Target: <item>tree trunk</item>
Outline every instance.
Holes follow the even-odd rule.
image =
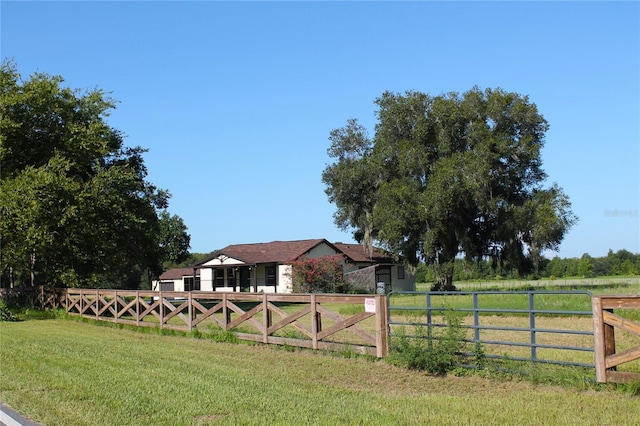
[[[437,282],[432,286],[431,291],[457,291],[457,289],[453,283],[453,274],[448,274],[444,275],[437,276]]]
[[[436,275],[436,282],[431,289],[431,291],[456,291],[457,289],[453,284],[454,262],[455,258],[455,254],[448,259],[444,259],[443,260],[444,256],[442,256],[435,269]]]
[[[35,249],[30,255],[30,284],[32,288],[34,286],[35,276],[35,266],[36,258]]]
[[[537,276],[539,275],[540,255],[540,250],[535,243],[531,243],[530,248],[530,253],[535,275]]]

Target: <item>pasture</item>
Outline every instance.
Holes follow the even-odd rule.
[[[0,372],[0,399],[35,420],[47,425],[94,425],[131,424],[176,425],[233,424],[577,424],[639,424],[638,397],[614,391],[612,386],[573,388],[532,384],[527,382],[469,376],[436,377],[395,367],[369,357],[346,357],[304,350],[292,351],[260,345],[219,343],[206,339],[159,335],[150,329],[143,332],[59,319],[44,319],[2,324],[0,328],[0,354],[2,361]]]

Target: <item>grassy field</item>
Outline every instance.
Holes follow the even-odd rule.
[[[498,290],[521,289],[527,288],[536,289],[587,289],[592,290],[596,293],[615,293],[621,291],[626,292],[631,291],[637,293],[640,289],[640,276],[632,276],[626,277],[613,276],[609,277],[585,278],[576,277],[556,279],[542,279],[536,280],[508,279],[489,281],[463,281],[453,282],[457,289],[464,291],[472,291],[494,289]],[[415,288],[419,291],[429,291],[433,283],[417,283]]]
[[[541,292],[534,297],[535,309],[546,310],[584,311],[590,312],[592,308],[590,295],[621,294],[640,294],[640,277],[624,278],[612,278],[584,279],[568,279],[561,282],[555,281],[498,281],[481,283],[471,282],[454,283],[461,292],[482,291],[487,290],[508,291],[512,293],[494,295],[490,294],[477,296],[480,308],[515,309],[527,309],[529,300],[527,294],[518,294],[517,291],[532,291]],[[432,296],[432,306],[452,309],[469,308],[473,306],[471,296],[467,295],[460,295],[453,292],[445,295]],[[392,295],[390,303],[391,307],[424,307],[426,301],[424,295]],[[640,311],[634,310],[621,311],[624,316],[631,319],[640,320]],[[415,285],[419,292],[428,291],[430,284],[420,283]],[[570,295],[558,294],[552,292],[581,292],[585,294],[574,294]],[[542,294],[547,290],[550,294]]]
[[[639,399],[614,390],[612,386],[576,388],[558,387],[506,380],[493,380],[476,376],[458,377],[433,377],[399,368],[367,358],[347,358],[306,351],[289,352],[271,347],[218,343],[209,340],[161,335],[93,325],[76,321],[47,319],[0,324],[0,399],[35,420],[47,425],[89,425],[310,424],[564,424],[587,425],[605,424],[632,425],[640,423]]]

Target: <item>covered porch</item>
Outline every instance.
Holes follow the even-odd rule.
[[[267,263],[265,264],[217,264],[209,265],[205,264],[194,268],[194,275],[199,272],[200,278],[200,290],[207,291],[248,292],[262,292],[275,293],[282,292],[283,278],[282,273],[278,273],[282,266],[275,263]]]

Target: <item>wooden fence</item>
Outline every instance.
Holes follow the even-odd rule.
[[[336,350],[349,349],[383,358],[388,354],[389,317],[386,296],[378,295],[282,294],[206,292],[166,292],[110,290],[58,289],[40,288],[0,290],[0,298],[27,296],[34,305],[44,308],[64,308],[69,314],[94,319],[138,326],[156,327],[186,331],[219,329],[234,332],[239,339],[272,344],[283,344],[315,349]],[[626,382],[640,380],[640,373],[618,370],[619,365],[640,360],[640,323],[621,316],[620,310],[640,309],[640,295],[592,295],[593,328],[596,377],[597,382]],[[636,338],[637,346],[619,348],[616,344],[615,328]]]
[[[131,325],[163,328],[184,331],[212,331],[217,330],[232,331],[240,339],[272,344],[277,344],[328,350],[350,350],[383,358],[388,354],[387,298],[381,295],[289,294],[207,292],[168,292],[78,289],[65,289],[49,291],[42,290],[38,296],[41,307],[62,307],[70,314],[93,319]]]
[[[640,323],[628,319],[614,313],[614,309],[640,309],[640,295],[601,295],[592,297],[592,302],[594,329],[596,376],[596,382],[628,382],[640,380],[640,373],[616,371],[619,365],[640,359],[640,343],[635,347],[628,348],[620,352],[616,352],[615,329],[629,333],[636,337],[640,337]]]

